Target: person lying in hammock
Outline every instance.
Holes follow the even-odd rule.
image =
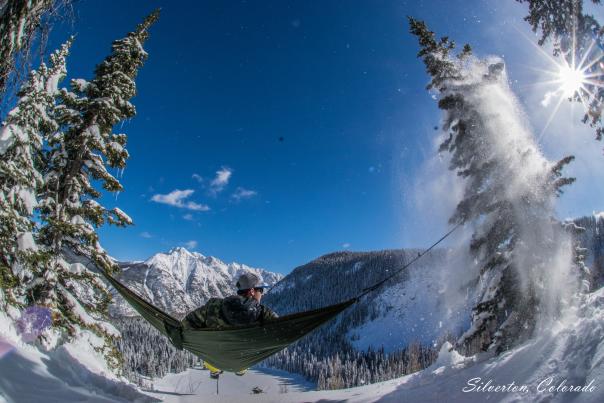
[[[166,330],[173,345],[182,351],[182,331],[190,329],[215,328],[222,328],[259,323],[269,320],[278,318],[278,315],[269,308],[260,303],[266,284],[262,283],[259,277],[253,273],[248,272],[241,275],[236,283],[237,289],[237,295],[233,295],[226,298],[210,298],[206,304],[188,313],[182,321],[180,328],[165,323]]]
[[[241,275],[237,282],[237,295],[233,295],[224,299],[218,298],[212,298],[203,306],[187,314],[181,322],[184,329],[192,329],[237,326],[254,324],[277,318],[279,316],[269,308],[260,303],[264,289],[269,286],[262,283],[259,277],[253,273],[248,272]]]

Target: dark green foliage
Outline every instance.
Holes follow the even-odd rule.
[[[60,93],[61,104],[56,107],[56,115],[61,131],[49,139],[48,162],[45,175],[48,179],[45,184],[40,212],[44,224],[40,232],[41,241],[58,253],[64,246],[68,246],[78,253],[93,257],[98,265],[108,270],[112,270],[112,264],[97,246],[98,238],[93,228],[107,223],[120,226],[131,225],[131,220],[118,209],[108,210],[94,201],[101,195],[91,184],[92,180],[100,181],[105,190],[115,192],[123,190],[119,181],[108,172],[106,167],[123,168],[129,155],[125,148],[126,135],[112,132],[114,124],[135,116],[135,108],[129,101],[136,93],[134,80],[139,69],[148,56],[141,46],[148,36],[147,30],[158,18],[158,12],[154,12],[128,36],[113,43],[112,52],[95,70],[95,77],[92,81],[72,80],[72,92],[62,89]]]
[[[573,156],[567,156],[562,159],[555,164],[550,170],[549,185],[556,193],[559,197],[563,192],[563,187],[571,184],[575,182],[575,178],[562,177],[562,169],[576,158]]]
[[[419,38],[420,50],[416,57],[423,58],[426,66],[426,70],[433,80],[428,84],[427,89],[439,88],[444,85],[444,81],[450,79],[459,79],[459,69],[451,59],[450,54],[455,48],[455,42],[445,36],[437,40],[435,33],[429,30],[425,22],[408,17],[411,33]],[[471,47],[467,44],[465,44],[461,53],[457,57],[462,60],[471,55]]]
[[[423,346],[417,343],[410,344],[407,348],[386,354],[383,349],[363,351],[357,351],[349,345],[339,345],[338,350],[329,350],[329,347],[320,352],[313,348],[317,343],[321,344],[326,342],[325,334],[321,332],[322,338],[309,337],[302,340],[291,347],[278,353],[264,361],[265,365],[291,372],[298,373],[317,384],[318,390],[349,388],[389,380],[424,369],[433,363],[438,355],[438,348],[430,346]],[[328,345],[332,347],[332,342],[327,338]]]
[[[159,17],[156,11],[126,37],[113,43],[111,54],[97,67],[93,81],[72,80],[73,93],[62,88],[58,93],[58,103],[52,111],[60,129],[48,137],[48,146],[45,151],[43,173],[45,180],[41,190],[39,243],[54,255],[41,274],[47,280],[33,289],[37,302],[53,309],[55,324],[72,335],[80,329],[91,330],[105,339],[104,354],[111,368],[119,368],[121,357],[113,346],[112,330],[102,322],[107,316],[111,295],[98,274],[88,269],[87,265],[92,263],[102,270],[111,271],[116,267],[100,246],[96,228],[106,223],[121,226],[132,225],[131,219],[118,209],[108,210],[93,199],[100,197],[100,192],[92,186],[92,181],[100,181],[103,188],[109,191],[121,191],[123,186],[108,172],[106,167],[123,168],[128,157],[125,147],[126,135],[113,133],[113,125],[135,115],[135,108],[129,101],[135,94],[135,77],[147,56],[142,46],[148,35],[147,30]],[[67,256],[67,251],[75,256],[75,261],[66,261],[60,256]],[[77,313],[78,305],[87,313],[83,316]],[[73,265],[86,260],[86,265]]]
[[[42,14],[49,10],[53,2],[52,0],[36,0],[32,1],[14,0],[7,0],[0,9],[0,38],[3,38],[0,42],[0,95],[4,94],[10,74],[14,72],[16,55],[19,51],[25,50],[27,52],[31,46],[35,33],[38,29]]]
[[[541,37],[538,41],[539,45],[544,45],[548,40],[552,40],[554,45],[554,55],[558,55],[569,51],[572,44],[572,33],[585,37],[577,39],[581,40],[589,38],[588,33],[598,29],[599,25],[593,16],[583,14],[583,0],[515,0],[521,3],[528,3],[529,13],[524,19],[530,24],[534,33],[541,32]],[[602,0],[590,0],[595,4],[600,4]]]
[[[5,269],[3,275],[6,294],[12,303],[24,303],[25,286],[38,272],[47,257],[43,251],[37,250],[34,239],[35,226],[32,218],[38,193],[44,181],[39,169],[43,163],[42,150],[44,138],[58,128],[49,112],[54,104],[54,89],[52,83],[60,81],[65,74],[65,61],[71,42],[69,41],[51,55],[51,62],[49,68],[44,64],[29,74],[29,78],[18,92],[19,99],[2,124],[2,144],[0,150],[0,255]]]
[[[17,278],[13,274],[11,269],[6,263],[2,262],[0,265],[0,288],[5,290],[9,290],[17,286],[18,284]]]

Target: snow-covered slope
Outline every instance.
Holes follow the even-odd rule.
[[[392,283],[376,291],[375,297],[370,303],[377,308],[376,313],[349,330],[347,335],[355,348],[363,350],[384,348],[388,352],[405,347],[416,341],[423,345],[434,345],[438,339],[448,333],[455,334],[465,329],[468,323],[473,289],[467,281],[460,282],[460,278],[452,279],[442,278],[448,274],[442,268],[446,258],[450,258],[449,253],[442,250],[428,256],[424,262],[420,260],[408,268],[404,279]]]
[[[408,401],[439,402],[443,401],[454,402],[513,402],[604,402],[604,309],[604,288],[585,298],[578,308],[569,310],[559,321],[543,325],[535,338],[497,357],[480,357],[464,358],[443,348],[436,363],[425,370],[399,379],[369,386],[341,391],[313,393],[306,395],[309,401],[324,399],[348,399],[352,402],[369,402],[373,401],[388,402]],[[513,383],[519,388],[526,385],[522,391],[503,391],[502,387]],[[571,392],[567,389],[571,386],[586,387],[583,391]],[[494,391],[498,385],[500,390]]]
[[[323,328],[330,334],[329,340],[333,340],[344,330],[348,341],[356,348],[364,350],[384,348],[387,352],[403,348],[413,341],[430,345],[446,332],[459,333],[468,323],[471,296],[469,280],[457,277],[451,279],[443,278],[448,273],[441,268],[454,257],[447,250],[434,250],[420,259],[402,273],[340,315],[338,320]],[[376,252],[339,252],[323,256],[292,271],[263,301],[281,314],[313,309],[342,301],[357,295],[364,289],[389,275],[417,256],[419,250],[409,249],[405,250],[388,250]]]
[[[314,390],[314,385],[306,381],[300,376],[277,370],[269,369],[251,369],[243,376],[238,376],[233,373],[225,373],[220,376],[217,395],[217,382],[209,377],[209,371],[196,367],[179,374],[170,374],[153,382],[153,392],[148,387],[145,391],[148,395],[159,399],[165,402],[179,402],[183,401],[200,402],[209,402],[222,401],[231,403],[236,402],[264,401],[268,398],[277,399],[287,393],[309,392]],[[253,393],[253,388],[258,388],[262,391],[259,395]]]
[[[14,327],[13,322],[4,312],[0,311],[0,402],[32,403],[43,402],[55,403],[72,402],[135,402],[160,401],[157,399],[144,395],[125,379],[116,377],[105,365],[99,354],[93,348],[101,339],[89,332],[84,332],[81,338],[69,342],[50,352],[43,352],[32,345],[24,342]]]
[[[224,380],[230,389],[216,396],[215,384],[208,378],[207,371],[190,370],[185,373],[169,376],[157,383],[163,392],[148,394],[170,402],[186,402],[205,401],[230,402],[234,401],[291,402],[345,401],[350,402],[486,402],[604,402],[604,320],[604,288],[583,298],[577,309],[571,309],[556,322],[544,324],[536,337],[497,357],[483,356],[464,357],[450,349],[450,344],[444,344],[435,363],[425,370],[393,380],[355,388],[330,391],[298,391],[303,385],[286,390],[277,388],[278,383],[266,378],[266,374],[252,372],[250,378],[243,382],[230,373]],[[265,393],[251,396],[250,385],[265,386]],[[296,381],[293,376],[288,382]]]
[[[86,357],[91,356],[79,345],[73,351],[61,350],[52,354],[44,354],[18,341],[15,331],[6,326],[5,316],[0,318],[0,401],[19,402],[52,402],[75,401],[99,402],[118,401],[144,401],[144,392],[151,401],[182,402],[212,401],[221,402],[244,401],[272,402],[329,401],[364,402],[486,402],[604,402],[604,292],[604,288],[584,297],[576,309],[570,309],[560,320],[542,326],[537,337],[497,357],[479,356],[465,358],[443,346],[436,362],[425,370],[393,380],[355,388],[331,391],[312,391],[310,386],[297,377],[282,373],[251,371],[242,378],[227,373],[220,381],[220,394],[216,395],[216,383],[208,377],[208,371],[193,369],[155,381],[155,392],[139,391],[117,379],[104,378]],[[250,389],[256,386],[262,387],[265,392],[254,396]],[[579,391],[569,391],[570,386],[579,387]]]
[[[268,284],[273,284],[281,279],[282,275],[262,269],[249,267],[243,264],[235,263],[227,264],[212,256],[207,257],[197,252],[191,252],[181,247],[177,247],[166,253],[158,253],[143,262],[136,262],[120,263],[121,273],[117,275],[118,279],[131,289],[147,299],[161,309],[175,316],[181,316],[192,309],[201,306],[211,297],[225,297],[232,294],[236,290],[235,283],[239,275],[245,272],[252,272],[258,275]],[[110,309],[111,315],[131,316],[136,314],[118,294],[114,293],[115,302]]]

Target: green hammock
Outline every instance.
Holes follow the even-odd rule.
[[[344,302],[319,309],[284,316],[261,324],[215,329],[208,328],[183,330],[183,348],[199,356],[205,361],[214,366],[223,370],[236,372],[248,368],[281,350],[332,318],[357,301],[358,297]],[[165,323],[174,327],[181,327],[181,322],[152,305],[137,295],[109,274],[101,270],[107,279],[140,315],[167,337]]]

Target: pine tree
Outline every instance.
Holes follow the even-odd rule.
[[[129,101],[136,93],[134,78],[148,56],[142,46],[148,35],[148,28],[158,19],[158,12],[154,12],[123,39],[115,41],[112,46],[112,53],[96,68],[94,80],[71,80],[71,91],[62,88],[58,96],[59,101],[53,113],[61,129],[49,137],[45,158],[44,182],[39,207],[41,226],[38,240],[52,255],[42,274],[43,280],[32,289],[35,303],[48,307],[53,313],[53,334],[43,334],[42,341],[47,348],[56,343],[58,337],[74,337],[83,330],[90,330],[105,342],[96,345],[97,352],[102,350],[110,367],[118,367],[120,360],[111,339],[118,334],[117,330],[104,320],[111,297],[99,274],[90,270],[87,264],[68,264],[65,254],[74,254],[110,273],[116,266],[101,247],[95,228],[107,223],[119,226],[131,225],[131,219],[118,208],[108,210],[96,201],[102,194],[92,185],[92,180],[100,182],[105,190],[111,192],[121,191],[122,187],[118,180],[108,172],[107,167],[123,169],[129,154],[125,149],[126,135],[113,133],[113,125],[135,115],[135,108]]]
[[[21,65],[26,66],[30,59],[36,34],[41,32],[43,37],[50,28],[50,20],[42,17],[52,14],[56,14],[59,10],[64,9],[70,4],[71,0],[5,0],[0,5],[0,50],[0,95],[4,95],[11,74],[18,72],[17,60],[21,60]],[[39,39],[40,48],[44,47],[45,37]]]
[[[589,250],[582,245],[581,239],[586,231],[586,228],[579,226],[573,221],[565,221],[563,224],[564,229],[572,235],[573,257],[574,265],[583,273],[583,277],[581,287],[582,287],[582,291],[587,292],[595,288],[598,281],[593,272],[585,264],[586,255]]]
[[[574,179],[563,178],[560,170],[574,158],[567,157],[554,164],[550,163],[541,156],[522,126],[504,122],[500,115],[513,107],[505,104],[511,95],[506,83],[504,64],[497,60],[478,60],[471,55],[471,49],[467,44],[456,57],[451,54],[456,45],[446,37],[437,40],[424,22],[410,18],[411,33],[418,37],[421,48],[418,57],[422,58],[432,79],[428,88],[437,90],[440,98],[438,106],[445,112],[443,128],[449,135],[441,144],[440,151],[449,153],[451,158],[449,168],[465,179],[464,195],[450,220],[451,224],[475,223],[477,228],[473,234],[470,250],[480,267],[478,299],[472,313],[472,326],[458,341],[459,347],[470,353],[491,348],[499,352],[532,333],[544,288],[548,286],[547,267],[563,234],[561,225],[551,218],[553,211],[553,200],[565,185],[572,183]]]
[[[604,29],[594,17],[583,13],[583,0],[516,0],[521,3],[528,3],[529,14],[523,19],[528,22],[534,32],[541,32],[541,36],[538,42],[541,46],[552,41],[554,55],[563,57],[568,65],[574,68],[582,69],[585,76],[591,78],[582,82],[582,88],[572,95],[573,100],[582,102],[587,107],[582,121],[595,129],[596,139],[602,140],[604,133],[604,128],[602,120],[602,111],[604,99],[604,90],[600,84],[601,78],[604,74],[604,66],[598,61],[600,54],[598,48],[604,45]],[[590,0],[595,4],[601,4],[601,0]]]
[[[43,252],[38,250],[33,234],[34,226],[32,219],[33,210],[37,205],[37,193],[44,182],[40,173],[43,139],[58,129],[58,125],[49,114],[53,107],[58,83],[66,73],[65,61],[71,42],[70,40],[51,56],[51,63],[49,67],[42,63],[39,69],[31,72],[28,80],[18,93],[19,99],[15,108],[11,110],[3,124],[0,136],[0,260],[0,283],[11,303],[16,304],[18,299],[23,303],[24,286],[31,279],[44,256]]]

